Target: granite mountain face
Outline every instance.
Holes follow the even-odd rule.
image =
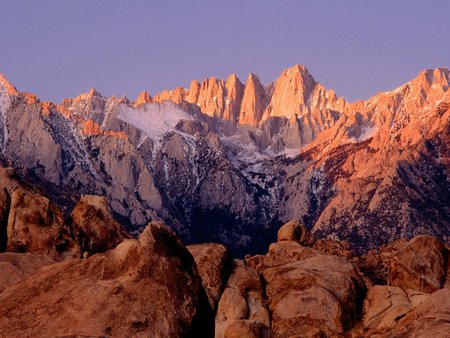
[[[366,101],[348,102],[317,82],[305,67],[297,65],[283,71],[278,79],[268,85],[262,85],[257,76],[251,73],[244,84],[233,74],[225,80],[213,78],[192,82],[189,89],[179,87],[152,96],[144,91],[134,102],[127,98],[105,97],[94,89],[75,98],[64,99],[61,104],[42,102],[33,94],[20,92],[4,78],[0,76],[0,153],[3,166],[11,166],[23,181],[45,192],[66,214],[70,214],[80,195],[104,195],[115,217],[133,231],[140,231],[150,219],[163,220],[174,228],[186,242],[223,242],[237,254],[260,252],[273,240],[280,224],[291,219],[301,219],[318,238],[325,237],[348,241],[354,250],[361,253],[400,238],[408,238],[421,234],[434,235],[448,243],[450,239],[450,114],[449,69],[424,70],[413,80],[394,90],[376,95]]]

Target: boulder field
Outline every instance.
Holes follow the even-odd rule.
[[[5,190],[4,197],[10,201],[1,223],[7,228],[5,251],[0,254],[0,337],[133,337],[386,337],[447,337],[450,330],[450,285],[448,279],[448,249],[438,239],[428,236],[418,236],[412,239],[398,241],[372,251],[361,257],[353,255],[346,243],[330,240],[317,240],[299,220],[290,221],[279,229],[277,243],[272,243],[264,255],[246,256],[244,260],[233,259],[224,245],[213,243],[184,245],[173,231],[160,222],[152,221],[137,239],[132,239],[111,216],[103,199],[84,196],[77,205],[65,225],[57,209],[42,196],[18,185]],[[41,206],[30,219],[27,203]],[[19,193],[27,197],[16,203],[13,196]],[[16,233],[9,229],[23,229]],[[12,221],[12,213],[18,216]]]

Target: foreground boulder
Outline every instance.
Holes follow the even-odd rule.
[[[211,336],[213,327],[209,325],[213,320],[212,314],[192,257],[172,231],[160,223],[151,223],[144,231],[138,240],[126,240],[114,249],[104,254],[98,254],[86,259],[72,259],[43,268],[35,274],[0,294],[0,336],[8,336],[12,334],[19,336],[143,336],[158,337]]]
[[[430,295],[419,305],[413,310],[399,320],[398,324],[391,330],[376,336],[380,338],[399,338],[403,337],[422,338],[432,338],[449,337],[450,329],[450,288],[444,288]]]
[[[342,257],[326,254],[293,241],[282,241],[271,245],[267,254],[263,256],[247,257],[246,263],[261,272],[266,288],[266,293],[272,320],[271,325],[272,332],[275,337],[288,337],[314,331],[319,335],[333,335],[340,334],[349,329],[357,318],[360,311],[365,290],[365,286],[354,265]]]
[[[216,328],[215,337],[220,338],[243,337],[269,337],[270,318],[269,313],[265,305],[265,300],[262,283],[258,272],[254,269],[247,266],[241,261],[235,260],[235,266],[226,284],[226,287],[220,299],[216,315]]]
[[[49,256],[26,253],[0,253],[0,294],[7,288],[16,284],[22,280],[30,276],[43,266],[52,264],[56,261]]]
[[[278,231],[277,236],[278,241],[296,241],[301,244],[308,246],[314,244],[314,237],[306,227],[300,220],[291,220],[280,227]]]
[[[209,243],[199,244],[188,245],[187,248],[192,255],[194,259],[205,290],[212,309],[215,310],[217,306],[222,290],[224,284],[232,266],[232,261],[229,255],[228,249],[223,244]]]
[[[394,257],[390,265],[388,281],[389,285],[399,286],[403,288],[407,288],[423,292],[431,293],[437,291],[443,286],[446,270],[445,259],[446,251],[444,246],[437,238],[430,236],[417,236],[401,247],[401,249]]]
[[[446,273],[446,257],[448,253],[443,244],[436,237],[420,235],[410,240],[401,239],[377,249],[371,250],[363,257],[361,267],[364,273],[376,284],[387,284],[401,287],[405,289],[411,289],[427,293],[431,293],[438,290],[443,286]]]
[[[110,212],[107,206],[107,202],[105,197],[98,196],[84,195],[80,199],[74,208],[71,214],[71,224],[74,237],[77,239],[83,253],[91,254],[93,253],[104,252],[115,247],[125,239],[130,239],[129,235],[122,225],[115,221]]]
[[[46,254],[62,258],[75,257],[80,255],[80,251],[78,246],[71,236],[70,229],[65,225],[64,218],[58,207],[51,203],[49,199],[38,192],[24,186],[14,177],[14,173],[12,169],[0,168],[0,251],[19,252],[25,252],[39,254]]]
[[[354,255],[350,248],[350,245],[348,241],[338,241],[331,239],[326,238],[324,239],[320,239],[315,241],[312,247],[313,248],[322,252],[329,254],[343,257],[349,260],[355,259]]]
[[[402,288],[393,286],[379,286],[377,285],[369,290],[364,301],[363,318],[364,327],[376,330],[384,330],[393,328],[401,318],[423,302],[429,295],[411,290],[403,290]]]

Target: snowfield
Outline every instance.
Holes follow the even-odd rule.
[[[169,101],[165,101],[161,103],[148,103],[136,109],[125,105],[120,106],[117,118],[134,126],[148,135],[153,141],[157,142],[161,141],[165,133],[173,131],[176,131],[175,127],[180,120],[193,120],[192,116],[191,116],[174,103]]]

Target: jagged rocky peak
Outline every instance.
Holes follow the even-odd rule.
[[[196,103],[200,108],[202,112],[209,116],[215,116],[220,117],[223,113],[225,93],[225,84],[223,80],[220,80],[215,77],[211,77],[206,79],[201,82],[200,87],[198,98]]]
[[[262,85],[256,74],[250,73],[244,86],[236,74],[231,74],[226,80],[213,77],[206,78],[200,82],[196,80],[191,82],[189,89],[178,87],[173,90],[166,90],[156,95],[154,101],[159,102],[170,100],[178,104],[185,102],[198,106],[205,115],[236,124],[256,126],[262,121],[272,117],[286,117],[291,124],[298,124],[297,119],[307,114],[312,115],[315,133],[332,125],[337,118],[335,112],[342,113],[346,105],[346,101],[342,98],[337,97],[334,91],[326,89],[312,77],[307,68],[299,64],[284,70],[276,81],[266,86]],[[300,125],[307,124],[308,128],[312,121],[300,121]]]
[[[0,73],[0,86],[4,88],[9,95],[13,95],[18,93],[17,89],[14,87],[2,73]]]
[[[254,73],[250,72],[247,78],[239,116],[239,124],[246,124],[255,126],[261,121],[263,113],[265,108],[266,100],[264,87],[262,86],[258,77]]]
[[[318,111],[323,112],[331,110],[342,112],[345,106],[345,99],[337,97],[333,90],[328,90],[315,80],[306,67],[300,65],[296,65],[283,71],[274,84],[273,94],[267,107],[264,114],[264,118],[268,118],[272,116],[283,116],[289,119],[296,116],[300,116],[310,114]]]
[[[135,100],[135,105],[138,106],[148,103],[152,103],[153,101],[153,99],[147,91],[142,91],[138,96],[136,102]]]
[[[310,112],[308,101],[312,94],[317,84],[314,78],[310,74],[304,66],[296,65],[283,71],[280,76],[275,82],[274,87],[274,91],[265,113],[266,117],[275,116],[284,116],[289,118],[294,115],[300,115],[300,113],[306,113]]]
[[[225,95],[226,95],[223,115],[221,116],[223,120],[229,121],[234,123],[239,120],[239,116],[240,108],[244,92],[244,86],[236,75],[237,74],[231,74],[227,79],[225,83]]]
[[[154,102],[160,103],[164,101],[172,101],[178,104],[182,103],[185,100],[188,93],[187,89],[184,88],[180,86],[177,86],[174,90],[168,91],[170,90],[165,90],[155,95],[154,100]]]
[[[408,108],[418,108],[425,103],[434,100],[439,100],[449,87],[450,76],[448,68],[437,68],[435,69],[428,69],[423,71],[413,80],[406,84],[405,98],[410,102]]]
[[[200,91],[200,83],[196,80],[192,80],[194,81],[191,81],[189,92],[186,98],[186,101],[193,104],[197,104],[198,99]]]
[[[209,116],[216,117],[229,122],[236,123],[239,118],[239,112],[244,90],[244,86],[236,75],[237,74],[231,74],[225,81],[214,77],[207,78],[200,83],[196,80],[192,81],[187,95],[186,96],[186,101],[196,105],[200,108],[202,112]]]
[[[427,69],[421,72],[416,79],[411,82],[419,82],[423,87],[430,86],[434,84],[438,84],[439,85],[448,87],[449,85],[450,72],[449,72],[448,68],[441,68],[440,67],[433,69]]]
[[[365,107],[371,107],[375,105],[379,108],[390,108],[390,110],[394,112],[400,108],[405,108],[404,111],[407,112],[419,108],[427,102],[434,100],[440,100],[442,95],[448,91],[450,80],[450,71],[446,68],[438,68],[434,69],[428,69],[421,72],[412,80],[393,90],[379,93],[374,96],[365,102],[357,102],[353,105],[364,104]]]
[[[62,105],[67,107],[79,105],[90,105],[95,101],[106,101],[107,99],[106,97],[102,96],[102,94],[97,90],[98,89],[92,88],[87,92],[83,93],[79,95],[74,98],[63,98],[62,101]]]
[[[443,101],[448,101],[450,98],[448,92],[450,77],[449,72],[447,68],[438,68],[421,71],[414,79],[395,89],[389,91],[378,93],[366,101],[358,101],[346,105],[345,110],[346,120],[342,122],[349,126],[349,124],[361,124],[371,128],[376,127],[381,132],[380,135],[386,141],[399,133],[407,124],[414,125],[418,128],[435,110],[435,106]],[[360,121],[355,120],[359,115]]]

